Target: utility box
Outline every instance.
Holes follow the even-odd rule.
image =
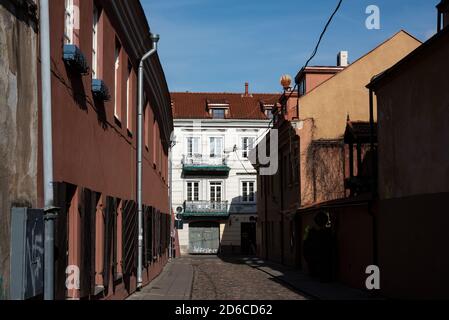
[[[24,208],[12,208],[11,215],[11,249],[10,256],[11,265],[10,272],[10,300],[28,300],[39,296],[43,294],[44,281],[44,210]]]

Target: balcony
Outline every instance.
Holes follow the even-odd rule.
[[[183,175],[186,176],[204,175],[225,176],[229,175],[230,168],[227,164],[227,157],[223,156],[212,157],[201,154],[195,154],[188,156],[184,155],[182,160],[183,170]]]
[[[228,201],[221,202],[200,201],[185,201],[184,205],[184,209],[183,216],[185,218],[229,218]]]

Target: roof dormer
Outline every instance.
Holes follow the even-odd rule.
[[[214,119],[225,119],[229,117],[230,111],[230,104],[228,100],[222,99],[208,99],[206,100],[207,112],[208,110],[210,116]]]

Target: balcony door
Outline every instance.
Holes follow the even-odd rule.
[[[210,182],[210,202],[213,203],[221,203],[222,201],[222,193],[223,189],[222,186],[222,182]]]
[[[223,155],[223,138],[221,137],[210,137],[210,158],[217,159],[217,158],[221,158]]]
[[[187,155],[188,157],[192,157],[200,155],[200,138],[198,137],[188,137],[187,140]]]

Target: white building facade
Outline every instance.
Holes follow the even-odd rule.
[[[172,206],[178,218],[177,225],[181,254],[254,254],[256,249],[257,195],[257,174],[248,158],[249,152],[262,138],[268,131],[271,125],[269,117],[272,106],[267,100],[274,100],[273,95],[263,95],[256,97],[250,95],[222,94],[218,98],[216,93],[211,100],[206,93],[173,93],[172,97],[174,112],[174,136],[175,144],[172,150]]]

